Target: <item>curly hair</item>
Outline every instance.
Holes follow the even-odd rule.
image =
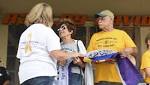
[[[76,27],[73,21],[69,19],[64,19],[60,21],[59,27],[64,24],[66,25],[69,32],[73,31],[73,32],[71,36],[73,38],[75,38],[75,31]]]

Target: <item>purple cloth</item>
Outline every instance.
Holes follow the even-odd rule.
[[[117,64],[122,78],[126,84],[127,85],[138,85],[138,83],[140,83],[144,82],[144,80],[142,76],[138,70],[131,62],[127,57],[121,58],[120,54],[118,53],[111,53],[113,54],[109,54],[101,56],[94,56],[96,57],[92,58],[91,57],[92,61],[96,61],[110,59],[116,59],[117,60]]]
[[[142,76],[138,70],[131,62],[127,57],[122,58],[120,57],[122,56],[118,55],[115,57],[117,58],[117,62],[120,72],[121,75],[126,84],[127,85],[138,85],[138,83],[144,82],[144,80]]]

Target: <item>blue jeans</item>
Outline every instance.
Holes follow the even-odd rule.
[[[40,76],[42,77],[38,77],[30,79],[22,83],[21,85],[53,85],[54,79],[54,77],[44,76]]]
[[[69,79],[69,85],[82,85],[82,81],[83,83],[82,79],[82,75],[80,74],[75,73],[71,73],[71,77]]]

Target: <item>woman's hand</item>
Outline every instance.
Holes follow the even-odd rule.
[[[77,57],[73,59],[73,63],[78,65],[82,67],[82,68],[86,66],[84,64],[79,57]]]

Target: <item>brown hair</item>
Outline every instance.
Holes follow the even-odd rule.
[[[74,23],[74,22],[69,19],[65,19],[61,20],[61,21],[59,25],[59,27],[64,24],[66,25],[69,32],[73,31],[72,35],[70,36],[73,38],[75,38],[75,31],[76,27]]]
[[[41,23],[47,26],[51,27],[53,24],[52,10],[51,6],[46,3],[40,3],[34,6],[26,17],[25,21],[25,25],[29,26],[34,23]]]

